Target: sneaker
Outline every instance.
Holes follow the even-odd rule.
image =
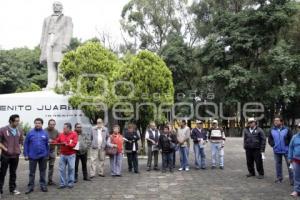
[[[65,189],[67,187],[65,186],[60,186],[56,189]]]
[[[14,190],[10,193],[13,195],[20,195],[22,193],[18,192],[20,191]]]
[[[273,182],[278,183],[282,183],[282,179],[277,179]]]
[[[216,167],[214,166],[212,166],[211,169],[216,169]]]
[[[294,197],[298,197],[298,193],[295,191],[291,193],[290,196]]]
[[[224,170],[224,166],[220,166],[220,169],[223,170]]]
[[[249,178],[250,177],[254,177],[256,175],[252,174],[247,174],[246,177]]]
[[[256,178],[259,179],[263,179],[264,177],[264,175],[260,175]]]
[[[25,194],[29,194],[35,190],[31,189],[28,189],[25,193]]]
[[[149,167],[148,166],[147,171],[151,171],[151,168]]]
[[[182,171],[183,169],[184,168],[179,168],[178,171]]]
[[[42,190],[40,191],[44,192],[48,192],[48,189],[45,187],[40,189]]]
[[[189,171],[189,167],[188,166],[185,170],[185,171]]]

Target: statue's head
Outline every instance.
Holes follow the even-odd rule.
[[[53,10],[55,14],[61,14],[63,10],[63,6],[61,2],[55,1],[53,4]]]

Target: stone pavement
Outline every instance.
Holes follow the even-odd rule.
[[[287,169],[284,165],[284,172],[285,178],[283,184],[274,184],[274,163],[271,149],[268,145],[266,154],[265,167],[266,178],[262,180],[254,178],[246,178],[247,171],[245,157],[241,138],[227,138],[225,149],[225,171],[219,169],[213,170],[209,168],[206,170],[194,170],[193,165],[194,161],[192,152],[190,156],[191,171],[187,172],[180,172],[176,170],[173,174],[168,173],[164,174],[156,171],[146,172],[146,159],[140,159],[140,174],[127,173],[127,160],[124,159],[123,166],[123,177],[115,178],[109,176],[109,169],[108,158],[106,161],[106,177],[97,177],[91,182],[84,182],[81,175],[79,181],[73,189],[58,190],[53,186],[48,186],[49,192],[45,193],[40,192],[38,185],[38,172],[36,179],[37,182],[35,191],[29,195],[25,195],[27,180],[28,182],[28,163],[22,159],[19,166],[18,173],[18,189],[23,193],[19,196],[15,197],[8,195],[7,176],[4,191],[4,199],[11,199],[64,200],[85,200],[108,199],[181,199],[218,200],[222,199],[235,200],[251,200],[266,199],[278,200],[291,199],[289,195],[293,188],[288,184]],[[207,157],[207,163],[210,163],[210,152],[208,146],[206,147]],[[58,182],[57,172],[55,175],[56,179],[55,181]]]

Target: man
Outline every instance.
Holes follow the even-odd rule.
[[[180,127],[177,131],[177,140],[179,145],[180,159],[181,166],[179,169],[179,171],[186,170],[184,171],[189,171],[189,158],[188,153],[190,134],[190,129],[187,125],[186,127],[186,121],[184,120],[179,123]]]
[[[212,128],[210,130],[208,135],[208,139],[210,140],[211,145],[212,163],[212,167],[210,168],[215,169],[216,167],[217,157],[218,155],[219,165],[220,169],[224,170],[224,152],[225,134],[223,130],[223,129],[218,127],[218,122],[217,120],[213,120],[212,124]]]
[[[284,157],[287,167],[289,171],[289,176],[290,184],[293,185],[293,171],[289,168],[288,155],[289,145],[293,135],[290,129],[283,124],[283,118],[279,117],[275,117],[274,120],[274,125],[270,130],[268,138],[268,142],[271,147],[273,148],[275,164],[276,172],[276,178],[275,183],[281,183],[283,179],[282,168],[282,157]]]
[[[53,144],[59,144],[60,146],[60,154],[59,167],[60,185],[57,189],[63,189],[67,187],[69,188],[73,188],[74,180],[75,165],[76,151],[74,148],[76,145],[78,141],[78,137],[76,133],[72,131],[72,127],[71,123],[65,123],[64,126],[63,131],[64,132],[59,135],[57,139],[53,141]],[[67,170],[67,175],[66,172],[66,168]]]
[[[40,63],[47,64],[48,72],[48,80],[47,89],[54,89],[56,86],[58,75],[58,65],[61,61],[63,57],[63,53],[67,51],[69,45],[72,37],[73,28],[72,19],[69,17],[63,15],[63,5],[59,2],[53,2],[53,14],[45,19],[44,21],[41,40],[40,44],[41,54],[40,59]]]
[[[253,177],[255,176],[255,172],[254,163],[256,164],[256,168],[258,172],[259,176],[256,178],[260,179],[264,178],[264,173],[263,162],[262,158],[264,155],[266,143],[266,138],[264,133],[262,129],[258,127],[257,128],[257,123],[255,119],[253,118],[249,118],[248,121],[248,126],[243,130],[244,142],[244,148],[246,152],[247,167],[248,169],[249,174],[245,176],[249,177]]]
[[[103,121],[100,117],[97,121],[97,124],[95,128],[93,128],[91,135],[91,153],[90,151],[91,157],[90,177],[90,178],[94,178],[96,174],[98,167],[98,175],[102,177],[104,177],[104,171],[105,153],[105,149],[109,135],[109,133],[107,129],[104,125]]]
[[[173,152],[175,151],[176,141],[176,136],[170,132],[169,128],[170,127],[166,125],[164,128],[163,134],[160,135],[159,140],[159,148],[162,154],[162,172],[165,173],[168,168],[172,174],[173,170]]]
[[[133,124],[129,124],[128,127],[128,128],[125,132],[124,136],[125,144],[125,151],[127,155],[128,167],[128,171],[131,172],[132,172],[132,168],[134,171],[134,173],[139,173],[138,166],[138,142],[140,139],[140,137],[138,133],[136,132],[135,127]]]
[[[288,156],[289,162],[291,165],[293,169],[294,173],[294,191],[290,194],[292,197],[296,197],[300,196],[300,122],[297,126],[297,131],[295,135],[293,137],[290,143],[289,148],[289,154]]]
[[[42,129],[43,124],[43,120],[40,118],[36,118],[34,121],[35,128],[30,131],[27,135],[25,139],[24,146],[24,154],[25,160],[29,160],[29,179],[28,190],[24,194],[28,194],[34,191],[35,174],[36,170],[37,164],[39,165],[40,177],[40,187],[42,192],[47,192],[46,179],[46,172],[48,156],[49,156],[48,133]]]
[[[48,173],[48,185],[52,185],[54,184],[53,180],[53,176],[54,168],[56,157],[56,146],[52,144],[51,144],[53,140],[56,140],[59,134],[58,130],[56,128],[55,130],[56,122],[54,119],[50,119],[48,122],[48,126],[45,130],[48,134],[50,146],[49,156]]]
[[[16,173],[18,166],[19,161],[19,157],[21,153],[21,144],[23,144],[23,132],[18,128],[20,121],[20,119],[19,115],[15,114],[10,116],[9,121],[9,125],[6,126],[0,129],[0,143],[2,150],[1,158],[0,179],[0,197],[3,193],[3,187],[8,167],[9,169],[9,174],[10,172],[9,181],[9,189],[11,194],[14,195],[18,195],[21,193],[20,192],[16,190],[16,181],[17,177]]]
[[[207,133],[205,129],[203,127],[203,122],[197,119],[196,124],[197,127],[192,130],[191,137],[194,143],[194,144],[195,164],[197,169],[206,169],[205,158],[206,157],[205,154],[204,147],[207,142]]]
[[[159,130],[157,130],[155,122],[153,122],[153,121],[149,123],[149,129],[146,131],[145,138],[147,142],[148,159],[147,162],[147,171],[150,171],[151,169],[152,161],[152,157],[154,157],[154,170],[159,170],[158,167],[158,152],[159,154],[158,143],[160,134]]]
[[[88,154],[88,150],[90,147],[91,142],[90,141],[90,136],[82,133],[82,127],[80,123],[76,123],[75,126],[75,132],[77,133],[78,137],[78,142],[77,146],[79,146],[79,150],[78,148],[76,155],[75,168],[75,184],[78,180],[78,171],[79,161],[81,161],[82,166],[83,180],[88,181],[92,180],[88,177],[87,164]]]

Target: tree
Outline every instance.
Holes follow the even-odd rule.
[[[10,50],[0,50],[0,93],[11,93],[24,90],[25,88],[29,88],[31,84],[37,85],[41,88],[46,86],[46,67],[39,63],[39,59],[40,49],[36,48],[32,50],[27,48],[17,48]]]
[[[66,53],[60,65],[62,76],[67,81],[63,84],[62,91],[64,93],[68,93],[72,94],[69,100],[70,103],[73,107],[82,109],[86,116],[90,119],[93,125],[99,117],[104,117],[104,112],[110,110],[111,108],[117,100],[113,90],[114,83],[118,76],[118,72],[122,64],[114,53],[106,49],[98,42],[88,42],[74,50]],[[114,123],[111,120],[110,123]]]
[[[138,46],[138,48],[145,49],[156,52],[159,52],[162,46],[166,44],[167,37],[171,33],[181,33],[184,38],[187,39],[189,44],[192,45],[196,42],[194,35],[194,29],[192,17],[189,13],[188,8],[188,0],[132,0],[124,6],[122,13],[122,18],[121,22],[122,28],[135,42]]]
[[[204,45],[200,50],[201,61],[203,66],[207,66],[204,74],[208,74],[202,78],[203,82],[212,81],[216,86],[217,102],[224,102],[229,104],[234,101],[244,103],[248,101],[258,101],[264,103],[266,110],[274,111],[274,103],[284,108],[284,101],[289,100],[295,96],[296,84],[291,81],[284,83],[285,76],[292,76],[286,72],[291,68],[295,69],[297,61],[287,52],[289,50],[280,43],[282,30],[289,27],[296,12],[295,3],[288,1],[271,1],[267,3],[264,1],[252,1],[252,4],[243,6],[235,12],[230,12],[225,5],[221,11],[218,7],[214,7],[216,12],[210,12],[210,18],[208,30]],[[242,118],[240,126],[243,126],[244,122]],[[296,80],[293,78],[287,78],[287,80]],[[274,88],[269,86],[274,84]],[[226,111],[230,112],[230,108]]]
[[[103,117],[107,110],[109,126],[118,121],[113,114],[113,109],[123,108],[124,106],[129,104],[133,105],[135,114],[139,103],[155,103],[157,106],[163,103],[173,104],[174,87],[172,81],[172,75],[161,58],[150,52],[146,51],[142,51],[136,56],[128,54],[124,59],[120,59],[112,52],[106,49],[99,42],[88,42],[75,50],[68,52],[65,56],[60,66],[62,75],[65,80],[63,86],[60,90],[65,94],[71,94],[69,101],[74,108],[80,108],[91,121],[91,123],[95,123],[98,117]],[[151,120],[155,119],[155,110],[148,107],[141,107],[139,114],[142,117],[136,121],[145,129],[146,125]],[[132,83],[134,89],[125,84],[119,84],[121,80]],[[121,112],[122,118],[131,113],[126,112]],[[158,120],[163,121],[163,114],[159,114]],[[134,90],[133,96],[129,95],[132,89]],[[117,123],[122,123],[125,121],[120,121]]]
[[[120,85],[120,87],[116,89],[118,95],[121,95],[127,97],[125,99],[120,101],[120,105],[127,103],[129,103],[133,106],[136,119],[133,119],[141,130],[143,140],[146,128],[150,121],[154,120],[158,123],[162,124],[168,121],[166,113],[162,111],[167,109],[170,112],[171,107],[174,103],[174,90],[172,74],[162,59],[155,54],[149,51],[142,51],[135,55],[127,54],[124,59],[124,64],[121,70],[120,80],[131,84],[132,88],[125,85]],[[150,105],[148,104],[153,104],[154,106]],[[159,109],[160,107],[164,110]]]

